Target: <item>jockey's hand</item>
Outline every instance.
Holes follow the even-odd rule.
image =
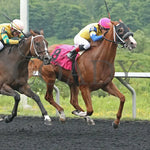
[[[22,43],[22,41],[24,40],[20,39],[18,44]]]
[[[19,44],[23,42],[22,41],[26,40],[24,39],[26,38],[22,38],[19,40]]]

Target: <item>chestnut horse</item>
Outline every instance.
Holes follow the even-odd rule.
[[[56,78],[68,84],[70,88],[71,95],[70,102],[76,110],[71,113],[85,118],[89,124],[95,124],[93,120],[88,116],[92,116],[93,110],[91,96],[91,92],[100,89],[100,88],[105,91],[114,96],[118,97],[120,100],[119,110],[118,110],[116,119],[113,123],[113,127],[116,128],[118,127],[122,113],[125,100],[125,96],[119,91],[112,81],[114,77],[115,70],[114,63],[117,49],[117,45],[120,44],[124,47],[126,47],[130,50],[134,49],[137,44],[133,37],[133,33],[129,32],[128,28],[123,22],[119,21],[113,21],[112,20],[110,30],[104,33],[104,39],[101,41],[91,43],[91,48],[83,53],[76,61],[76,69],[78,77],[78,81],[76,82],[73,77],[72,72],[69,70],[64,69],[58,65],[51,64],[46,66],[42,66],[42,61],[34,59],[30,62],[29,69],[30,76],[33,72],[32,70],[38,70],[43,78],[47,85],[47,91],[45,97],[46,100],[57,109],[60,114],[60,119],[64,121],[65,117],[63,108],[54,101],[52,92]],[[78,93],[80,89],[84,101],[86,106],[87,111],[85,113],[78,103]],[[49,47],[49,53],[51,53],[58,45],[57,44]]]
[[[30,88],[30,87],[27,82],[28,80],[28,65],[29,61],[32,56],[36,57],[44,61],[47,61],[44,63],[48,63],[49,56],[48,53],[48,43],[45,39],[43,35],[39,35],[35,33],[35,32],[31,30],[30,36],[21,40],[18,45],[9,45],[4,48],[5,49],[0,52],[0,94],[9,96],[13,96],[15,101],[13,109],[11,115],[5,116],[5,122],[8,123],[12,121],[15,116],[17,116],[17,112],[18,106],[20,99],[20,94],[18,93],[24,94],[29,97],[35,100],[41,110],[41,112],[44,118],[44,123],[49,125],[51,122],[51,120],[46,111],[40,100],[39,96],[34,93]]]

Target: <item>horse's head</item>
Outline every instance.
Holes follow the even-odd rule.
[[[113,26],[114,41],[115,43],[123,45],[123,47],[126,47],[130,50],[134,49],[134,47],[135,49],[137,44],[134,38],[133,37],[133,33],[129,31],[129,28],[120,20],[119,22],[113,21],[111,22]]]
[[[48,53],[48,43],[45,39],[43,35],[40,34],[40,35],[36,33],[32,30],[30,30],[31,34],[32,34],[30,48],[30,52],[32,56],[36,56],[37,57],[44,62],[45,66],[46,65],[50,63],[50,57]]]

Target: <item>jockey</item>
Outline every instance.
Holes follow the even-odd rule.
[[[91,39],[93,41],[97,41],[102,39],[103,38],[102,31],[103,30],[108,30],[110,27],[111,20],[107,18],[104,18],[100,19],[98,23],[94,23],[90,24],[85,27],[75,36],[74,40],[75,48],[68,53],[67,56],[68,58],[73,59],[80,50],[86,50],[90,48],[90,43]]]
[[[19,40],[11,39],[12,38],[16,37],[23,38],[24,36],[21,32],[23,31],[24,27],[23,22],[21,20],[17,19],[14,20],[10,23],[8,23],[0,24],[0,50],[2,50],[3,49],[5,44],[18,44],[19,42]]]

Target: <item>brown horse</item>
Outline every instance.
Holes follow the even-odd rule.
[[[53,64],[46,66],[42,66],[40,61],[33,59],[30,66],[30,74],[32,74],[32,70],[38,70],[43,78],[47,85],[47,91],[45,97],[45,99],[59,111],[61,120],[65,120],[64,112],[63,108],[54,101],[52,92],[56,78],[68,84],[70,88],[71,93],[71,97],[70,102],[76,110],[72,113],[79,116],[85,117],[89,124],[94,124],[94,121],[88,116],[91,116],[93,112],[92,102],[90,93],[101,88],[102,89],[110,94],[115,96],[119,98],[120,100],[119,110],[118,110],[116,119],[113,123],[113,127],[116,128],[118,127],[122,113],[125,100],[125,96],[119,91],[112,81],[115,71],[114,64],[116,53],[118,43],[124,46],[122,47],[126,47],[130,50],[136,47],[136,42],[133,37],[133,33],[129,32],[128,28],[123,22],[119,21],[112,21],[112,26],[111,24],[110,30],[104,33],[104,39],[101,41],[95,42],[91,44],[91,48],[85,52],[77,59],[76,64],[76,68],[78,77],[78,81],[76,82],[73,77],[71,71],[64,69],[58,65],[53,65]],[[78,96],[79,88],[86,106],[87,112],[84,112],[82,108],[78,105]],[[53,45],[48,48],[50,53],[59,45]]]
[[[27,38],[22,39],[18,45],[12,45],[6,46],[2,52],[0,52],[0,94],[6,95],[9,96],[13,96],[15,101],[14,106],[12,112],[12,114],[7,116],[4,118],[6,123],[11,122],[16,115],[17,117],[17,113],[18,105],[20,100],[20,96],[19,93],[24,94],[29,97],[35,100],[41,110],[42,114],[44,117],[44,123],[49,124],[51,123],[51,120],[46,111],[40,100],[39,96],[36,95],[30,88],[27,82],[28,78],[28,65],[29,61],[32,56],[37,57],[44,61],[47,63],[49,58],[48,51],[48,43],[45,39],[43,35],[39,35],[34,32],[31,30],[30,36]]]

